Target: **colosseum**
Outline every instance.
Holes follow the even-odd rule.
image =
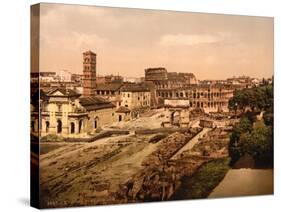
[[[228,103],[229,99],[233,96],[234,86],[224,81],[218,82],[207,83],[198,81],[193,73],[186,73],[168,72],[163,66],[158,68],[151,68],[145,69],[145,81],[154,83],[154,90],[156,98],[156,105],[161,106],[164,102],[165,99],[185,99],[189,100],[191,109],[198,108],[203,109],[206,113],[213,112],[228,112]]]

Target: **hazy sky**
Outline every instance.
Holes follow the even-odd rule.
[[[82,73],[82,51],[91,50],[97,54],[97,75],[117,74],[128,77],[137,77],[144,76],[144,69],[150,67],[166,67],[169,72],[193,72],[198,79],[222,79],[236,75],[249,75],[255,77],[271,77],[273,73],[273,18],[222,15],[195,13],[151,10],[110,8],[101,7],[53,4],[41,4],[40,41],[40,71],[53,71],[68,70],[74,73]]]

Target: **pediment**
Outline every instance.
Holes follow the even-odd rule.
[[[58,90],[56,92],[55,90],[52,94],[51,92],[52,96],[64,96],[64,94]]]

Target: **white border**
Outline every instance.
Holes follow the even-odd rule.
[[[29,19],[29,6],[39,2],[33,0],[27,1],[19,0],[1,1],[0,24],[1,30],[0,49],[1,55],[0,60],[1,66],[0,87],[1,85],[0,124],[1,133],[0,142],[1,171],[0,190],[0,211],[26,211],[35,210],[28,206],[29,194],[29,99]],[[280,95],[281,87],[280,70],[280,64],[281,56],[280,52],[281,24],[280,0],[106,0],[56,0],[58,1],[49,0],[48,2],[122,7],[156,9],[183,11],[247,15],[275,17],[275,129],[275,196],[234,198],[211,200],[184,201],[160,203],[131,205],[92,207],[87,207],[79,208],[79,210],[90,211],[108,211],[113,210],[122,212],[131,211],[146,211],[150,210],[159,211],[185,211],[183,210],[195,211],[277,211],[280,199],[280,150],[280,117]],[[62,210],[73,211],[78,209],[62,209]]]

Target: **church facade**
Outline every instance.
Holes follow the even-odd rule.
[[[41,118],[39,124],[35,122],[38,120],[32,120],[31,126],[32,131],[37,132],[35,131],[40,130],[41,136],[52,134],[65,137],[86,137],[90,134],[95,132],[96,129],[102,126],[112,124],[115,120],[115,105],[99,97],[84,97],[74,91],[69,89],[57,88],[58,89],[53,89],[44,95],[44,100],[43,97],[40,101],[40,108]],[[39,129],[36,129],[36,126],[39,126]],[[43,91],[41,91],[42,96]]]

